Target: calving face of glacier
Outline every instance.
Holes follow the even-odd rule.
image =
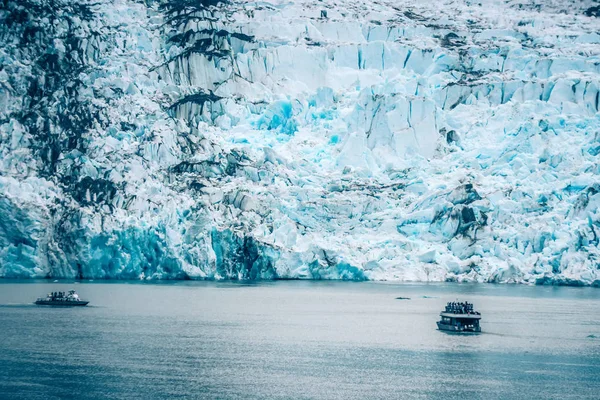
[[[147,279],[270,279],[279,278],[505,282],[600,285],[600,25],[594,1],[523,0],[439,1],[303,1],[221,2],[209,0],[116,1],[6,0],[0,14],[0,276]]]

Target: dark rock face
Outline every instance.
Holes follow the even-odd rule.
[[[600,17],[600,6],[595,6],[587,9],[584,13],[586,16],[593,17]]]
[[[459,204],[451,208],[443,210],[436,214],[431,224],[434,227],[442,226],[445,235],[449,240],[461,236],[466,236],[476,240],[476,236],[477,230],[487,226],[487,215],[482,212],[476,211],[472,208],[466,205]]]
[[[479,195],[472,184],[469,183],[458,187],[453,190],[448,197],[448,200],[455,204],[470,204],[483,198]]]
[[[590,202],[591,198],[592,198],[600,193],[600,184],[596,183],[585,188],[577,198],[577,199],[573,206],[573,212],[578,213],[586,209]]]
[[[448,48],[459,47],[464,46],[465,44],[464,40],[460,38],[456,33],[450,32],[441,39],[441,45]]]
[[[216,265],[217,273],[222,277],[228,277],[234,279],[273,279],[277,278],[277,274],[274,268],[273,258],[277,253],[266,254],[262,245],[258,243],[251,237],[241,238],[229,231],[213,231],[212,236],[213,249],[216,255]]]
[[[75,3],[68,1],[45,1],[25,0],[16,2],[6,1],[3,13],[0,34],[11,46],[6,47],[16,58],[36,60],[30,65],[9,65],[5,69],[9,73],[10,96],[21,101],[22,106],[11,111],[5,118],[15,118],[26,128],[30,136],[30,147],[36,159],[36,166],[42,176],[55,177],[60,181],[62,177],[57,165],[60,158],[73,151],[86,152],[89,131],[94,124],[102,123],[101,110],[91,100],[82,98],[78,95],[87,89],[79,77],[82,72],[89,71],[101,50],[100,39],[101,33],[92,29],[82,35],[82,26],[92,26],[96,21],[93,3]],[[60,49],[55,48],[55,37],[62,37]]]

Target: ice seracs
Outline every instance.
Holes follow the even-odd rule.
[[[600,285],[598,159],[600,151],[599,21],[590,10],[595,4],[587,0],[566,6],[562,1],[407,1],[267,1],[262,3],[167,0],[146,4],[130,1],[63,1],[27,0],[9,3],[0,13],[1,58],[0,92],[0,276],[147,279],[271,279],[276,278],[462,281]]]

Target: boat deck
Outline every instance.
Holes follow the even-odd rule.
[[[470,313],[468,314],[464,313],[465,314],[457,313],[452,313],[442,312],[441,311],[440,316],[444,317],[462,319],[467,319],[478,320],[482,319],[480,314],[476,314]]]

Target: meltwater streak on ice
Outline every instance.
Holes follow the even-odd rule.
[[[0,398],[6,399],[44,399],[65,397],[118,399],[183,397],[187,398],[256,399],[297,398],[325,399],[406,398],[451,399],[471,398],[492,399],[595,399],[600,388],[600,299],[596,289],[456,284],[390,284],[338,282],[278,282],[247,284],[208,282],[167,282],[158,284],[98,283],[76,285],[79,292],[97,307],[87,308],[0,307],[1,340],[0,345]],[[484,316],[481,335],[463,337],[437,331],[435,325],[441,306],[458,298],[472,300]],[[0,304],[29,302],[48,290],[67,290],[71,284],[0,282]],[[412,300],[396,300],[400,295]]]
[[[139,2],[126,0],[25,0],[8,3],[0,13],[0,60],[0,276],[144,279],[260,278],[365,279],[440,281],[444,280],[599,285],[600,197],[600,85],[600,24],[593,0],[566,2],[560,0],[402,1],[266,1],[262,2],[174,0]]]

